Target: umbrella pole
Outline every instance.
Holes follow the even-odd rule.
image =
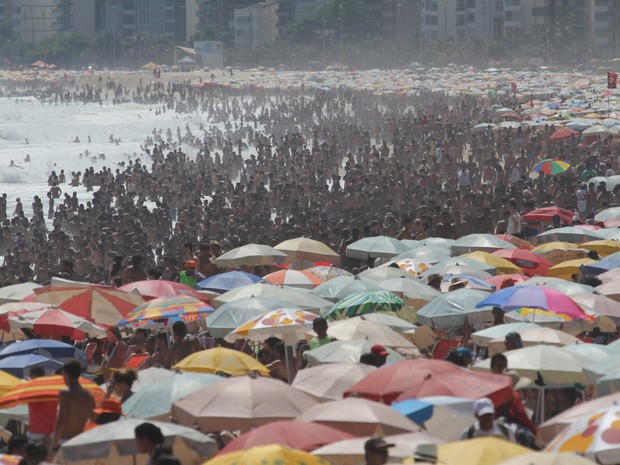
[[[289,359],[289,347],[293,347],[291,346],[285,346],[285,361],[286,365],[287,383],[290,384],[291,384],[290,374]]]

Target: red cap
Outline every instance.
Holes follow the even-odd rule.
[[[189,260],[185,262],[184,267],[185,268],[196,268],[197,266],[197,261],[195,260]]]
[[[374,344],[371,349],[371,353],[376,356],[387,356],[388,352],[384,346],[379,344]]]

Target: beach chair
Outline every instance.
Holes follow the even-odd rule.
[[[124,368],[130,369],[137,370],[150,358],[150,354],[146,353],[133,353],[127,360],[124,366]]]

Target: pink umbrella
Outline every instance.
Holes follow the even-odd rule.
[[[186,295],[205,302],[210,303],[209,299],[205,295],[201,294],[194,289],[186,285],[166,280],[145,280],[127,284],[118,288],[120,291],[130,292],[135,289],[146,301],[165,296],[173,296]]]

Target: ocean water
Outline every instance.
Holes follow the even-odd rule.
[[[201,135],[200,124],[209,125],[205,114],[195,113],[191,115],[180,115],[170,111],[156,115],[153,107],[131,103],[116,105],[71,103],[67,105],[43,105],[34,98],[21,98],[17,101],[13,98],[1,97],[0,102],[0,194],[7,193],[7,213],[10,218],[14,210],[17,197],[21,198],[26,216],[31,217],[33,199],[36,194],[41,198],[47,213],[48,176],[55,170],[57,174],[64,169],[68,183],[59,186],[63,192],[60,199],[56,199],[56,206],[63,200],[65,191],[71,195],[76,192],[81,203],[91,199],[91,194],[83,187],[70,187],[71,172],[84,171],[93,165],[96,172],[105,166],[115,171],[121,162],[139,158],[150,168],[150,162],[140,150],[140,146],[154,129],[163,129],[163,135],[169,127],[175,137],[178,126],[184,135],[186,123],[194,135]],[[109,141],[110,135],[122,141],[117,145]],[[193,155],[191,148],[183,147],[186,152]],[[105,153],[105,161],[98,157],[100,153]],[[30,155],[30,163],[24,162],[26,155]],[[10,167],[12,160],[18,167]],[[81,157],[87,150],[90,155]],[[77,136],[81,142],[74,143]],[[87,143],[89,135],[92,143]]]

